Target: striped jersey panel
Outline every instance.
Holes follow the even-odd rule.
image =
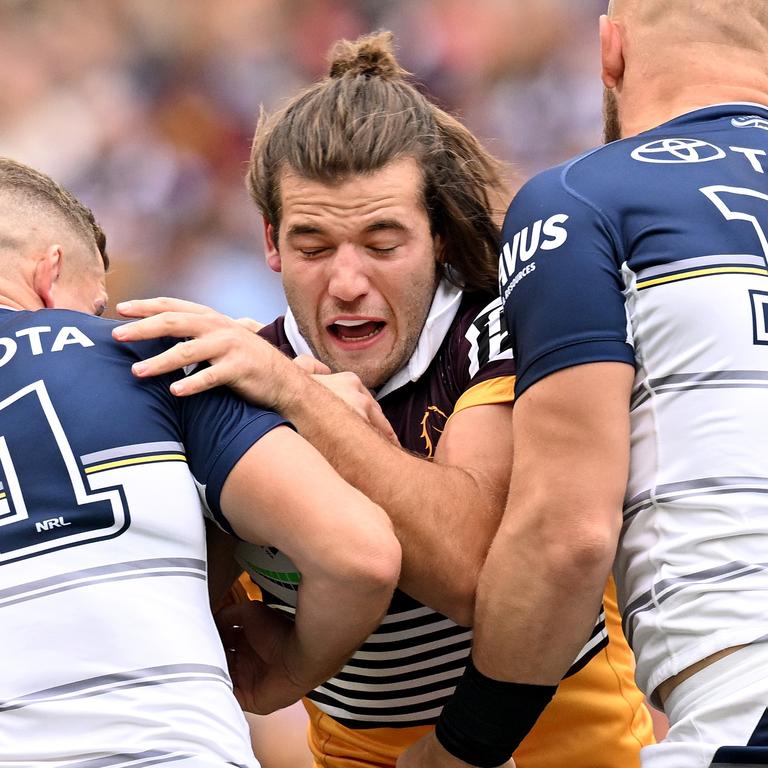
[[[443,706],[463,673],[471,648],[472,632],[397,590],[387,615],[380,626],[354,655],[338,674],[307,696],[316,706],[341,724],[351,728],[406,727],[435,723]],[[574,674],[607,645],[608,639],[604,614],[602,610],[589,640],[579,654],[567,675]],[[279,600],[269,597],[268,603],[293,614],[294,608]]]

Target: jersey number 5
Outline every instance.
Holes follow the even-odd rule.
[[[129,526],[129,518],[127,504],[121,487],[92,492],[86,488],[84,478],[43,381],[36,381],[0,402],[0,564],[35,556],[53,550],[117,536]]]

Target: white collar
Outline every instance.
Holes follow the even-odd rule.
[[[406,365],[396,372],[375,394],[376,399],[380,399],[410,382],[418,380],[426,371],[441,345],[458,311],[463,291],[443,277],[438,285],[431,306],[414,351]],[[309,345],[299,331],[295,318],[289,307],[285,316],[284,327],[286,335],[295,353],[301,355],[315,356]]]

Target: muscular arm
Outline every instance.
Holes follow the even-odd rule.
[[[523,393],[516,406],[514,433],[516,453],[506,511],[483,568],[478,588],[473,657],[480,672],[495,679],[543,685],[557,684],[573,662],[591,632],[615,552],[622,519],[622,505],[628,474],[629,442],[629,397],[635,371],[625,363],[596,363],[567,368],[540,380]]]
[[[345,478],[388,512],[403,550],[403,566],[399,588],[461,624],[471,624],[478,573],[501,515],[507,491],[512,457],[512,405],[476,405],[449,418],[432,462],[393,446],[323,386],[306,386],[302,395],[295,397],[283,412]]]
[[[476,405],[450,418],[431,462],[392,445],[334,394],[312,379],[263,340],[245,331],[241,325],[198,305],[166,299],[131,302],[127,315],[146,318],[138,323],[120,327],[118,338],[129,340],[165,335],[194,338],[150,361],[140,375],[154,375],[207,359],[213,364],[183,381],[184,395],[220,384],[232,386],[241,396],[283,413],[345,478],[388,512],[404,550],[400,587],[420,601],[466,625],[472,622],[477,575],[502,512],[512,459],[512,405]]]
[[[572,664],[594,627],[603,590],[615,553],[628,470],[629,440],[629,397],[634,373],[632,367],[623,363],[596,363],[567,368],[540,380],[523,393],[516,405],[514,432],[516,454],[505,513],[482,570],[478,587],[472,660],[482,674],[495,680],[546,686],[557,685]],[[398,768],[456,768],[469,765],[450,754],[432,732],[413,745],[398,758]],[[447,727],[449,736],[462,742],[475,736],[472,725],[462,734],[461,725],[444,717],[449,706],[473,712],[480,722],[490,719],[498,724],[500,712],[483,710],[485,699],[470,699],[471,689],[460,686],[438,725]]]
[[[295,619],[265,654],[274,656],[265,677],[259,681],[259,697],[255,711],[264,712],[286,705],[334,674],[377,625],[386,611],[399,571],[400,551],[387,516],[361,493],[342,481],[317,451],[290,429],[278,427],[261,438],[236,464],[223,486],[220,506],[238,536],[253,543],[276,545],[294,561],[302,574]]]

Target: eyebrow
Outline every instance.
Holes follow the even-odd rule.
[[[392,230],[406,232],[407,228],[404,224],[394,219],[381,219],[371,223],[363,229],[363,233],[371,233],[379,231]],[[323,235],[327,233],[323,228],[312,224],[293,224],[286,232],[286,237],[291,237],[303,235]]]
[[[287,229],[286,236],[289,237],[304,235],[325,234],[325,231],[321,228],[317,226],[308,224],[295,224]]]
[[[374,222],[365,228],[364,232],[374,232],[382,230],[394,230],[403,232],[407,231],[407,227],[400,222],[394,219],[382,219]]]

